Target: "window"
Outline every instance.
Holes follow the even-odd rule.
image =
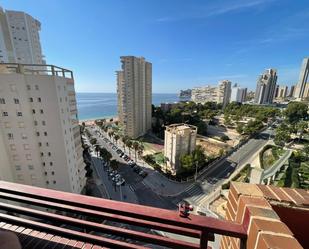
[[[42,162],[42,165],[45,166],[47,164],[44,162]]]
[[[16,171],[20,171],[21,170],[21,166],[19,165],[15,165],[15,169]]]
[[[47,132],[44,132],[44,136],[47,136]]]
[[[60,99],[60,102],[62,102],[62,98],[60,97],[59,101]]]
[[[41,98],[39,96],[38,101],[39,102],[41,102]]]
[[[25,150],[29,150],[30,149],[29,144],[23,144],[24,151]]]
[[[7,136],[8,134],[8,139],[11,140],[13,140],[13,133],[8,133]]]
[[[34,124],[36,127],[38,124],[38,123],[35,119]]]
[[[14,97],[14,102],[15,104],[19,104],[19,99],[15,98]]]
[[[35,133],[37,134],[35,135],[40,136],[40,133],[38,132]]]
[[[27,139],[27,135],[23,133],[21,135],[22,139]]]
[[[11,84],[10,87],[12,92],[15,92],[16,90],[16,85],[15,84]]]
[[[31,96],[29,99],[29,102],[33,102],[33,98]]]
[[[46,121],[42,121],[42,125],[45,126],[46,125]]]
[[[47,141],[46,144],[47,148],[49,145],[49,143]]]
[[[48,152],[48,156],[51,156],[51,152]]]
[[[0,104],[5,104],[5,99],[4,98],[0,98]]]
[[[53,166],[53,162],[50,162],[50,166]]]
[[[19,156],[17,155],[13,155],[13,160],[17,161],[18,159],[19,161]]]
[[[4,112],[6,111],[2,112],[2,116],[8,116],[8,112]]]
[[[11,128],[10,122],[4,122],[5,128]]]
[[[44,174],[47,175],[47,172],[45,170]]]
[[[40,154],[42,158],[44,155],[44,153],[42,152]]]
[[[39,90],[39,86],[37,85],[35,85],[35,90]]]
[[[40,142],[38,144],[40,148],[42,145],[42,143]]]
[[[35,109],[32,109],[32,113],[35,114],[36,113]]]
[[[46,181],[47,186],[49,183],[49,181]]]
[[[22,112],[17,112],[17,116],[22,116]]]
[[[51,173],[53,176],[55,174],[53,170]]]
[[[34,166],[32,165],[28,165],[28,169],[31,170],[35,169],[34,168]]]
[[[29,85],[27,85],[27,90],[31,90],[31,86]]]
[[[44,113],[42,108],[41,110],[40,108],[40,113],[43,114]]]
[[[25,127],[24,122],[18,122],[19,129],[20,128],[24,128]]]
[[[27,160],[31,160],[31,154],[26,154],[26,158]]]
[[[53,184],[56,184],[56,181],[54,179]]]
[[[13,152],[14,150],[15,152],[16,148],[15,144],[10,144],[10,148]]]

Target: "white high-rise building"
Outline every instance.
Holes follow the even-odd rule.
[[[152,117],[152,64],[148,62],[143,57],[125,56],[121,56],[122,70],[116,72],[117,76],[118,111],[119,121],[123,128],[124,134],[132,138],[136,138],[143,135],[151,129]]]
[[[224,81],[220,81],[218,87],[218,103],[222,103],[224,108],[230,101],[231,93],[231,81],[227,80],[222,80]]]
[[[1,7],[0,10],[0,62],[18,63],[27,64],[45,64],[44,58],[41,47],[39,33],[41,26],[40,22],[31,16],[26,13],[19,11],[12,11],[8,10],[4,11]]]
[[[275,91],[277,79],[277,70],[273,69],[268,69],[258,78],[257,85],[255,95],[255,103],[260,104],[272,104],[275,95]]]
[[[0,179],[25,184],[71,192],[80,193],[85,184],[85,166],[83,162],[80,132],[78,121],[73,75],[71,71],[53,66],[33,65],[29,66],[21,64],[0,64]]]
[[[230,102],[236,102],[241,103],[245,102],[247,94],[247,88],[241,88],[236,85],[238,84],[236,84],[232,87],[231,94]]]
[[[175,174],[177,173],[181,166],[180,160],[180,156],[183,155],[192,153],[196,146],[197,127],[192,125],[184,124],[174,124],[166,127],[165,133],[164,144],[164,155],[167,160],[166,162],[167,170]]]
[[[305,92],[306,84],[309,83],[308,79],[309,71],[309,58],[304,58],[302,64],[300,73],[299,78],[299,80],[295,90],[295,95],[294,95],[297,99],[302,100],[304,97],[305,99]]]

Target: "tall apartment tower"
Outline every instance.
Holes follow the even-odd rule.
[[[135,138],[144,135],[147,131],[151,129],[152,115],[152,64],[148,62],[143,57],[125,56],[121,56],[122,70],[116,72],[117,76],[118,111],[119,121],[123,128],[124,133],[130,137]]]
[[[217,94],[218,99],[218,103],[222,103],[224,108],[230,101],[231,93],[231,81],[227,80],[222,80],[224,81],[220,81],[218,87],[218,96]]]
[[[290,88],[289,94],[288,97],[294,97],[295,93],[295,90],[296,86],[294,85],[293,84]]]
[[[241,88],[236,85],[238,84],[236,84],[232,87],[231,94],[230,102],[235,102],[242,103],[246,101],[247,93],[247,88]]]
[[[53,66],[33,65],[29,66],[21,64],[0,64],[0,158],[0,179],[25,184],[70,192],[80,193],[85,184],[85,173],[83,160],[79,125],[78,122],[73,75],[71,71]]]
[[[41,47],[39,33],[41,26],[40,22],[31,16],[26,13],[18,11],[5,11],[0,7],[0,62],[18,63],[29,64],[45,64],[44,58]]]
[[[309,56],[308,58],[304,58],[302,64],[299,79],[298,83],[295,90],[295,97],[300,100],[304,98],[305,91],[306,85],[306,83],[308,83],[309,65]]]
[[[164,155],[167,160],[166,165],[167,163],[167,168],[172,174],[176,174],[181,167],[180,162],[180,156],[182,155],[191,153],[195,149],[196,145],[197,127],[191,125],[185,124],[174,124],[166,127],[165,133],[164,150]]]
[[[255,95],[255,103],[260,104],[272,104],[275,92],[276,85],[277,79],[277,71],[274,69],[268,69],[258,78],[257,85]]]

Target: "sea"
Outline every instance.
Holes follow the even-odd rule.
[[[80,93],[82,92],[76,94],[77,102],[78,114],[79,120],[91,120],[101,118],[108,118],[117,116],[117,93]],[[165,94],[159,93],[153,93],[152,97],[152,101],[155,106],[162,104],[160,103],[172,102],[176,102],[180,101],[180,100],[177,94],[163,93]]]

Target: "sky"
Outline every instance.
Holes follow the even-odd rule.
[[[220,80],[228,79],[252,90],[255,89],[257,77],[267,68],[274,68],[278,70],[278,84],[289,85],[297,83],[302,59],[309,56],[309,0],[303,0],[114,0],[0,0],[0,5],[3,9],[24,11],[40,21],[42,25],[40,35],[43,51],[48,64],[52,64],[73,70],[75,79],[75,87],[78,92],[116,92],[115,71],[120,69],[120,56],[127,55],[142,56],[153,64],[153,93],[176,93],[180,90],[205,85],[215,85]]]

